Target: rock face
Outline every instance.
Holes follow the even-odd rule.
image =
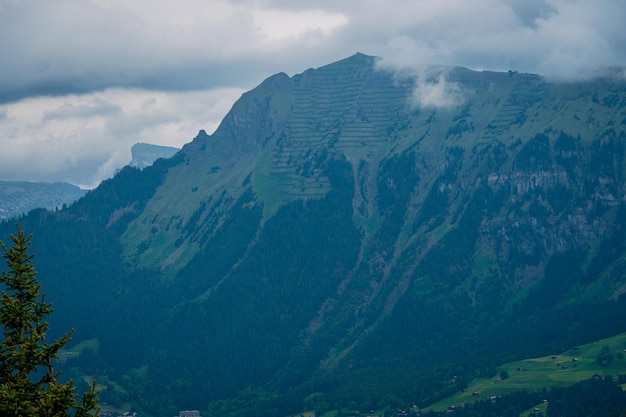
[[[64,205],[68,205],[84,195],[86,191],[72,184],[59,182],[55,183],[15,181],[0,181],[0,220],[17,217],[30,211],[37,208],[45,208],[51,210],[59,209]]]
[[[61,213],[34,213],[23,220],[24,229],[40,236],[39,263],[51,300],[58,300],[57,316],[101,343],[95,362],[116,369],[108,375],[124,375],[124,392],[151,393],[142,405],[156,414],[172,414],[167,404],[186,407],[190,404],[228,408],[230,403],[215,400],[234,398],[280,415],[355,402],[383,407],[391,401],[422,406],[459,389],[473,376],[484,376],[507,359],[549,353],[626,330],[626,322],[614,319],[626,313],[626,216],[626,81],[611,76],[583,83],[555,84],[533,74],[478,72],[456,67],[432,67],[413,77],[380,69],[375,58],[361,54],[290,77],[283,73],[271,77],[239,99],[212,136],[203,131],[173,157],[141,170],[126,168]],[[75,311],[94,311],[90,317],[76,317]]]
[[[131,147],[132,160],[128,165],[141,169],[151,165],[159,158],[170,158],[181,149],[175,147],[163,146],[144,143],[137,143]]]

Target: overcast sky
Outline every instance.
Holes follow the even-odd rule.
[[[130,161],[130,147],[138,141],[179,147],[191,140],[201,128],[211,134],[237,98],[269,76],[282,71],[291,75],[350,56],[358,51],[383,58],[387,64],[409,68],[432,64],[459,65],[478,70],[516,70],[543,74],[555,79],[568,80],[592,76],[603,66],[626,66],[626,2],[622,0],[320,0],[175,0],[0,0],[0,180],[65,181],[90,188]]]

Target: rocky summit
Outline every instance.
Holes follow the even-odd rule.
[[[552,82],[538,75],[507,72],[474,71],[459,67],[389,68],[380,59],[360,54],[296,75],[276,74],[241,96],[212,136],[203,131],[173,157],[141,170],[128,167],[71,206],[57,212],[35,211],[21,221],[23,229],[33,233],[42,285],[55,307],[54,326],[76,327],[79,357],[71,360],[73,372],[93,376],[106,373],[111,388],[104,394],[111,403],[129,401],[153,415],[171,415],[178,409],[201,409],[212,415],[238,415],[233,409],[275,415],[343,408],[353,403],[368,408],[408,405],[422,407],[467,387],[471,379],[492,374],[503,362],[554,352],[626,331],[626,297],[626,203],[626,80],[621,69],[611,69],[597,79],[581,82]],[[2,223],[0,236],[8,236],[14,226]]]
[[[168,158],[173,156],[180,148],[144,143],[136,143],[131,148],[131,152],[132,158],[129,164],[130,166],[142,169],[153,164],[158,158]]]

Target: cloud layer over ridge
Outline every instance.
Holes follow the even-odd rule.
[[[130,159],[130,145],[140,141],[178,146],[191,140],[199,129],[213,130],[238,96],[280,70],[292,74],[361,52],[382,57],[386,65],[409,68],[432,64],[459,65],[474,69],[508,70],[540,73],[558,81],[591,77],[605,66],[626,66],[626,4],[621,0],[458,0],[397,0],[389,3],[378,0],[323,0],[313,3],[297,0],[181,0],[174,3],[143,0],[0,0],[0,134],[0,179],[67,181],[92,187]],[[439,89],[455,86],[436,84],[421,100],[436,100]],[[28,162],[36,159],[42,163],[36,167]]]

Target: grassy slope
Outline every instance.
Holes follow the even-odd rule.
[[[544,357],[534,358],[508,363],[499,367],[497,375],[491,378],[473,380],[465,391],[456,394],[431,405],[428,409],[439,411],[445,410],[447,407],[482,399],[492,396],[499,396],[512,392],[522,390],[535,390],[557,385],[568,385],[591,377],[596,374],[603,376],[617,375],[626,373],[626,357],[618,354],[626,350],[626,333],[598,341],[562,353]],[[612,362],[607,366],[600,366],[596,360],[603,346],[609,347],[613,357]],[[499,376],[501,371],[506,371],[510,377],[502,381]]]
[[[528,359],[504,364],[497,369],[497,375],[490,378],[473,380],[466,390],[441,400],[422,410],[423,412],[434,411],[444,411],[451,406],[456,406],[486,399],[493,396],[501,396],[514,392],[524,390],[538,390],[555,386],[566,386],[590,378],[594,375],[607,376],[613,376],[626,373],[626,333],[625,333],[575,348],[563,353],[542,357]],[[597,357],[604,346],[609,346],[613,359],[609,366],[602,366],[597,363]],[[336,417],[338,410],[331,410],[321,417]],[[540,412],[546,413],[547,403],[536,404]],[[502,380],[499,376],[501,371],[507,371],[509,378]],[[534,412],[534,407],[521,414],[522,417],[528,416]],[[377,410],[371,415],[380,416],[384,415],[384,410]],[[355,410],[344,410],[349,415],[359,413]],[[618,353],[622,353],[622,359],[618,358]]]

